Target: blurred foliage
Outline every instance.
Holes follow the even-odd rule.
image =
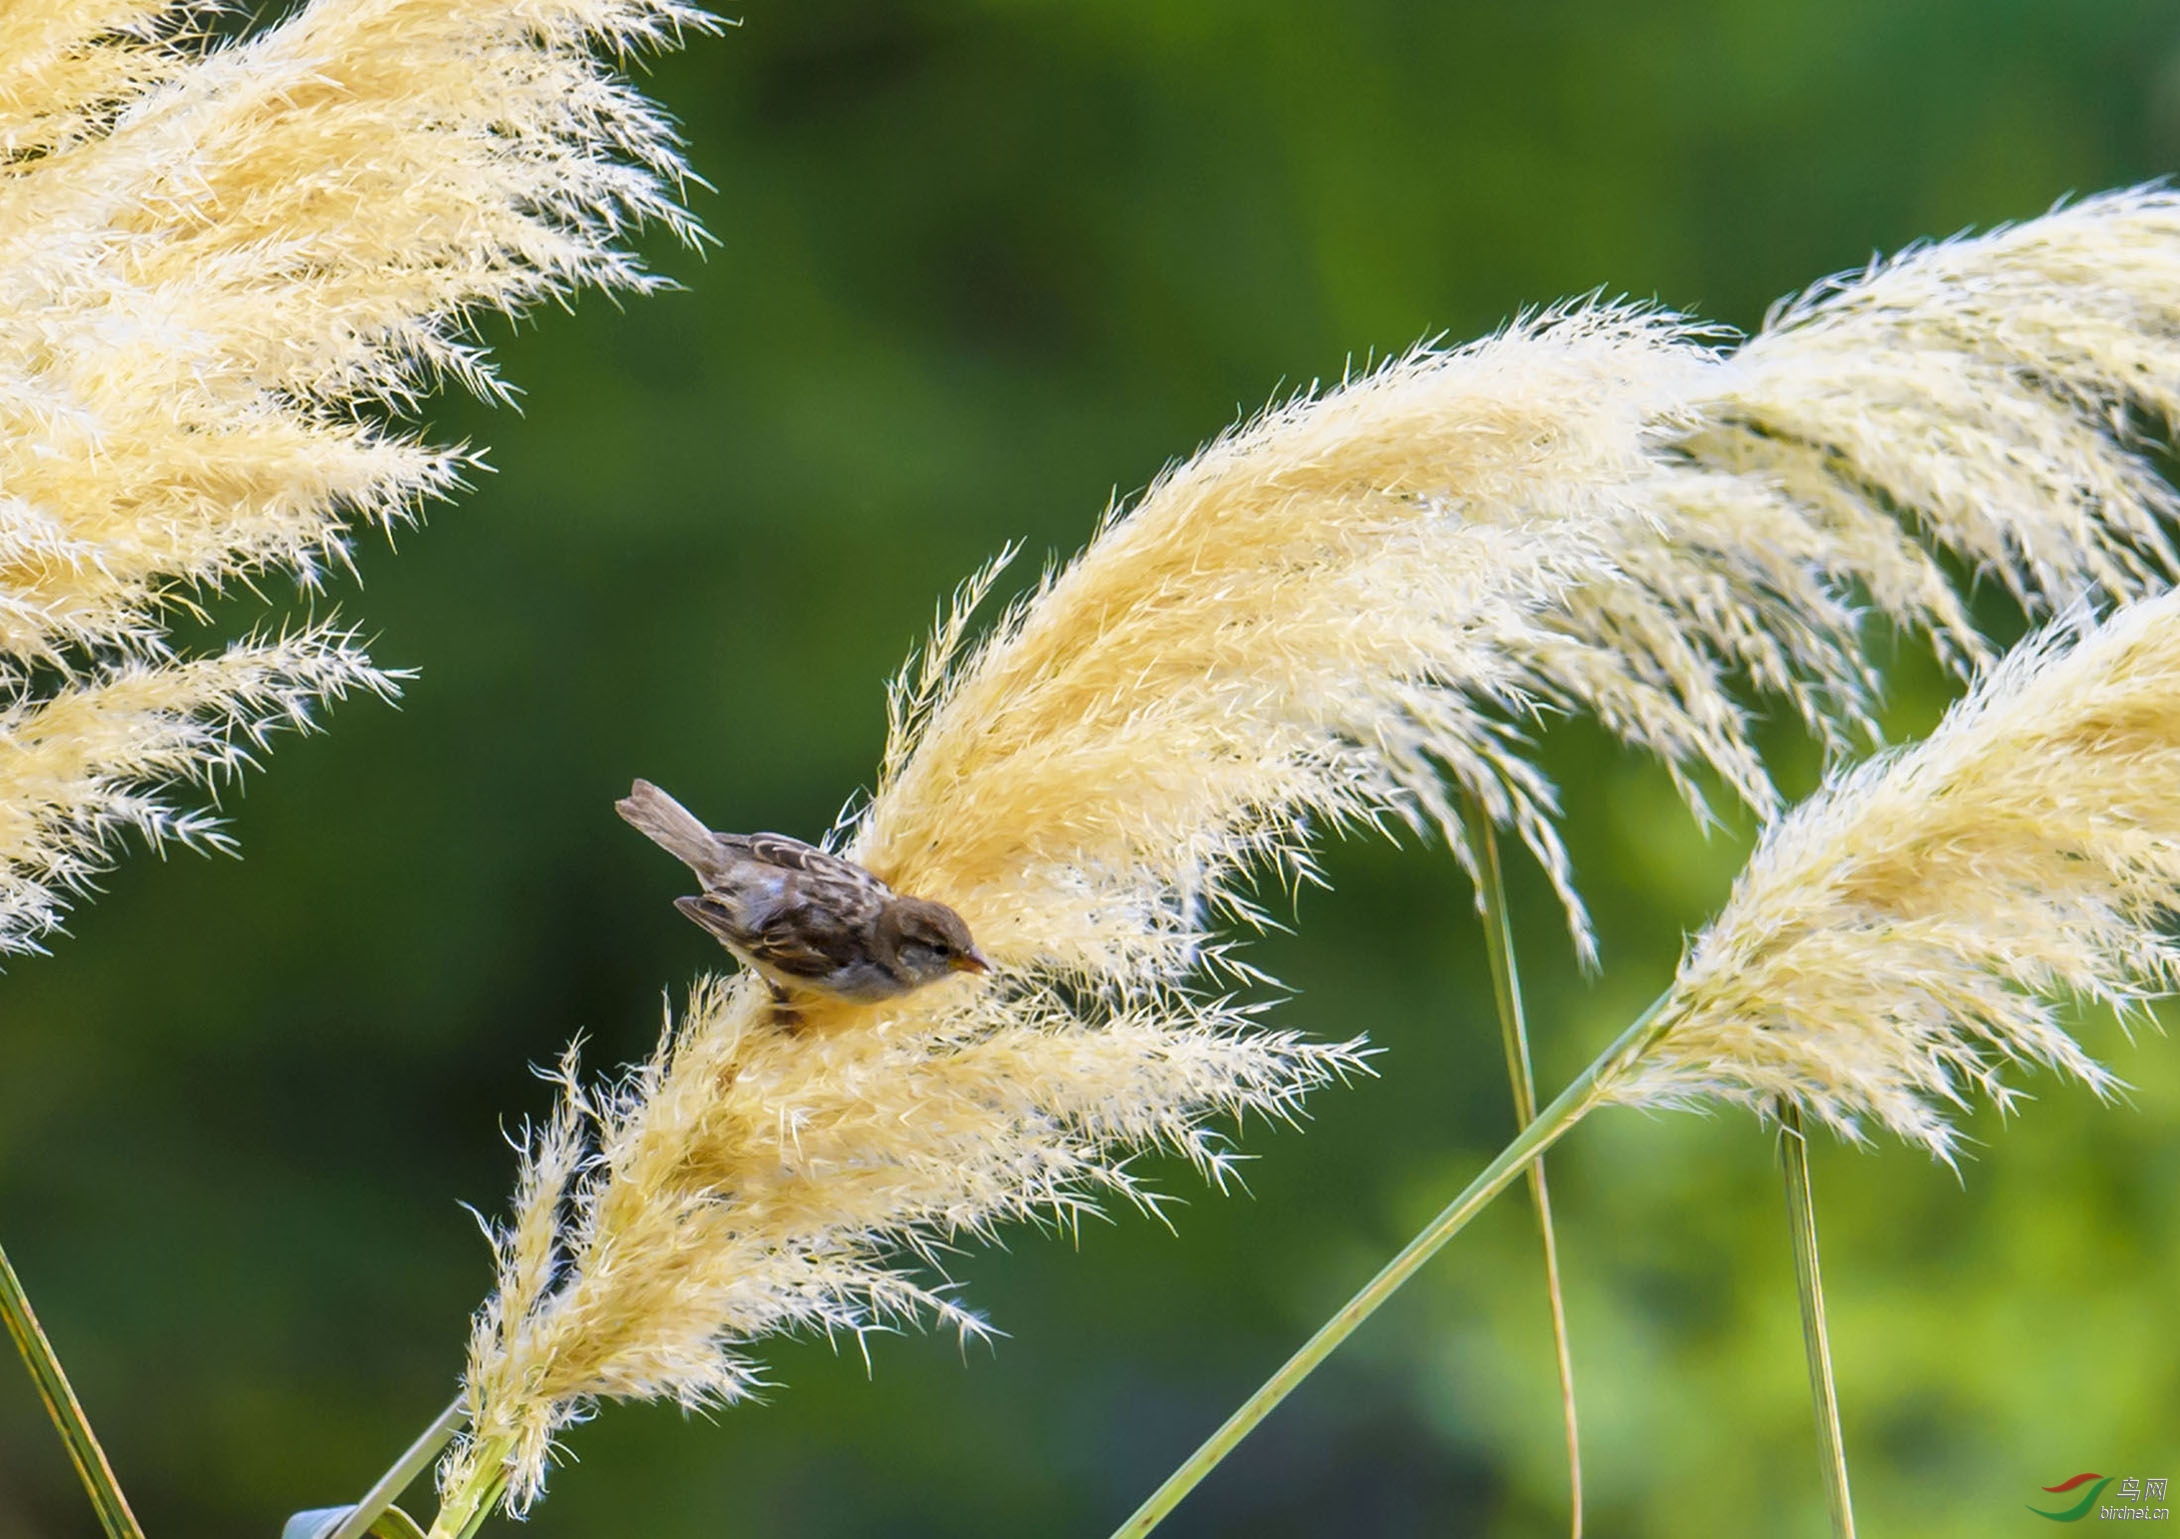
[[[0,1098],[0,1227],[154,1536],[275,1534],[284,1513],[354,1495],[448,1397],[488,1258],[461,1201],[496,1210],[513,1166],[501,1133],[546,1104],[526,1070],[581,1030],[601,1068],[649,1046],[661,996],[720,957],[667,906],[678,878],[608,807],[636,772],[661,780],[722,825],[817,833],[871,772],[883,727],[881,683],[952,583],[1008,538],[1064,554],[1106,503],[1255,404],[1426,335],[1471,336],[1524,306],[1603,286],[1751,327],[1774,295],[1917,237],[2039,212],[2058,196],[2158,175],[2180,158],[2180,20],[2151,0],[1742,0],[1496,4],[815,0],[749,7],[738,30],[657,65],[650,84],[686,123],[716,252],[656,252],[686,291],[490,331],[526,396],[520,413],[440,402],[429,427],[489,444],[497,472],[391,551],[374,541],[341,605],[419,676],[400,711],[354,704],[227,799],[243,861],[130,859],[51,956],[10,966]],[[1011,1335],[992,1353],[933,1338],[775,1348],[776,1402],[691,1421],[666,1408],[613,1408],[574,1434],[535,1535],[1101,1535],[1511,1132],[1486,973],[1466,895],[1441,851],[1356,844],[1331,852],[1334,886],[1251,954],[1298,989],[1278,1018],[1325,1035],[1370,1032],[1383,1077],[1318,1099],[1308,1131],[1249,1130],[1251,1196],[1217,1200],[1176,1169],[1178,1234],[1139,1217],[959,1258],[970,1295]],[[2088,1022],[2089,1039],[2138,1089],[2113,1108],[2052,1085],[1955,1175],[1899,1148],[1817,1150],[1815,1169],[1850,1457],[1870,1533],[2031,1533],[2025,1499],[2076,1470],[2180,1476],[2180,1077],[2171,1043]],[[1748,1118],[1603,1114],[1554,1155],[1597,1534],[1822,1533],[1823,1508],[1774,1155]],[[1176,1536],[1563,1532],[1563,1471],[1532,1221],[1510,1196],[1285,1408],[1175,1518]],[[1739,864],[1747,830],[1699,837],[1659,775],[1575,724],[1546,742],[1606,949],[1603,979],[1581,980],[1532,872],[1514,893],[1547,1094],[1650,997]],[[94,1532],[26,1381],[0,1390],[0,1533],[40,1539]],[[1944,683],[1916,654],[1899,658],[1896,728],[1928,724]],[[1816,772],[1808,746],[1781,732],[1800,789]]]

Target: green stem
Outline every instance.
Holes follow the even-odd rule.
[[[1525,1128],[1537,1118],[1536,1089],[1500,856],[1493,823],[1472,800],[1468,808],[1471,845],[1479,864],[1488,956],[1518,1128]],[[1571,1537],[1581,1539],[1583,1528],[1583,1487],[1579,1425],[1571,1349],[1553,1215],[1544,1161],[1540,1156],[1528,1166],[1528,1178],[1539,1226],[1559,1384],[1570,1481]]]
[[[387,1470],[325,1539],[364,1539],[374,1522],[383,1515],[460,1429],[467,1418],[465,1397],[457,1397]]]
[[[1854,1529],[1849,1482],[1828,1334],[1816,1223],[1806,1141],[1798,1108],[1790,1101],[1780,1101],[1781,1153],[1811,1394],[1824,1458],[1824,1472],[1832,1529],[1836,1539],[1853,1539]]]
[[[1114,1532],[1113,1539],[1138,1539],[1149,1534],[1212,1469],[1370,1315],[1534,1160],[1605,1099],[1618,1080],[1665,1031],[1662,995],[1488,1165],[1468,1187],[1322,1327]]]
[[[142,1532],[58,1360],[4,1251],[0,1251],[0,1315],[26,1364],[109,1539],[143,1539]]]
[[[426,1539],[470,1539],[487,1519],[506,1491],[509,1475],[507,1460],[510,1447],[502,1442],[488,1442],[479,1447],[469,1462],[469,1474],[460,1486],[446,1494]]]

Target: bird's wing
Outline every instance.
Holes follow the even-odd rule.
[[[861,866],[792,837],[774,833],[759,833],[748,835],[713,835],[717,843],[735,854],[767,866],[808,874],[830,886],[862,888],[883,895],[891,893],[883,881]]]
[[[753,924],[744,924],[729,905],[710,897],[680,900],[685,911],[752,966],[775,976],[823,981],[865,959],[866,948],[855,929],[827,905],[802,901],[773,907]]]
[[[754,935],[746,951],[753,963],[776,974],[824,981],[866,959],[867,948],[857,931],[824,905],[804,904],[774,912]]]
[[[790,881],[774,901],[757,907],[732,902],[716,894],[678,899],[676,906],[746,962],[769,974],[821,982],[870,959],[869,936],[885,896],[858,885],[835,887],[806,874]]]

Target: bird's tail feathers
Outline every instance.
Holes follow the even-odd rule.
[[[661,789],[646,780],[636,779],[628,796],[615,803],[616,810],[626,822],[701,875],[717,864],[718,856],[713,834],[702,822]]]

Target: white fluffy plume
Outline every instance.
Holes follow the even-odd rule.
[[[2006,1106],[2014,1094],[2000,1078],[2007,1064],[2040,1064],[2078,1077],[2102,1093],[2115,1083],[2070,1036],[2064,1016],[2070,1002],[2100,1002],[2126,1014],[2180,982],[2180,951],[2168,929],[2180,905],[2180,593],[2128,605],[2101,626],[2079,613],[2015,648],[1924,742],[1849,770],[1770,829],[1719,916],[1688,950],[1664,1013],[1666,1034],[1618,1098],[1642,1103],[1718,1096],[1764,1109],[1784,1100],[1850,1137],[1870,1122],[1948,1157],[1955,1143],[1948,1115],[1977,1091]]]
[[[585,0],[517,6],[473,0],[319,0],[245,40],[215,47],[191,30],[200,5],[149,0],[0,0],[0,746],[0,863],[0,951],[33,945],[124,830],[191,841],[212,826],[160,789],[234,760],[233,744],[349,688],[390,689],[346,629],[311,625],[197,660],[174,655],[167,625],[176,607],[273,571],[314,586],[359,523],[387,525],[457,484],[469,455],[420,443],[392,418],[443,376],[491,394],[501,388],[468,326],[481,310],[511,312],[582,286],[646,287],[621,238],[643,219],[694,233],[672,197],[679,166],[667,125],[598,55],[663,42],[702,15],[666,0]],[[77,730],[75,771],[53,774],[62,720]]]

